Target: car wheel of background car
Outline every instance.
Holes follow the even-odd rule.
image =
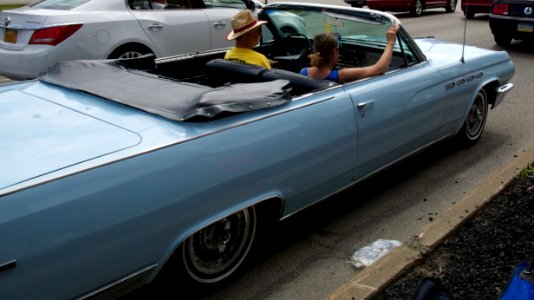
[[[421,15],[423,11],[423,2],[422,4],[421,0],[416,0],[412,9],[411,13],[415,16],[421,16]]]
[[[473,19],[475,15],[475,13],[471,11],[467,10],[468,11],[464,11],[464,16],[469,19]]]
[[[108,59],[126,59],[139,57],[146,54],[153,54],[153,52],[147,47],[143,45],[137,44],[127,44],[121,46],[115,50],[109,55]]]
[[[512,40],[512,38],[506,35],[500,34],[495,34],[494,37],[495,42],[500,46],[507,47],[505,46],[509,46]]]
[[[446,12],[451,13],[455,11],[457,3],[456,0],[449,0],[449,1],[446,7]]]
[[[484,129],[487,117],[488,109],[488,99],[486,91],[482,89],[478,91],[478,92],[471,106],[463,126],[459,132],[456,137],[459,143],[460,143],[464,146],[470,146],[476,143],[479,139]]]
[[[250,250],[256,235],[257,225],[256,208],[250,207],[222,219],[206,227],[195,233],[184,242],[181,248],[181,260],[187,279],[199,285],[204,285],[215,284],[223,280],[231,275],[242,264]]]

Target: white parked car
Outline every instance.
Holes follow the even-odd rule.
[[[258,4],[247,0],[181,0],[181,7],[163,8],[158,3],[147,0],[41,0],[21,8],[0,12],[0,74],[14,79],[22,79],[33,78],[47,71],[49,67],[60,61],[78,59],[98,59],[134,57],[144,54],[152,53],[157,57],[228,47],[233,44],[225,39],[231,29],[230,18],[241,9],[249,8],[253,10]]]

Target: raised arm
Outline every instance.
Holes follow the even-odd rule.
[[[369,77],[383,74],[387,71],[393,55],[393,48],[396,41],[396,34],[400,26],[396,25],[390,27],[386,34],[387,40],[387,44],[385,48],[383,53],[376,63],[370,66],[364,67],[350,68],[346,68],[339,70],[339,77],[341,82],[347,82]]]

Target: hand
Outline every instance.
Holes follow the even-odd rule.
[[[394,44],[396,40],[396,36],[398,29],[399,31],[400,26],[398,25],[394,25],[389,28],[390,29],[386,32],[387,42],[389,44]]]

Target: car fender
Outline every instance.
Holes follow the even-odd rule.
[[[165,252],[157,263],[157,267],[151,276],[150,281],[156,277],[172,256],[184,242],[184,241],[195,233],[212,224],[226,217],[234,214],[249,207],[257,207],[272,201],[277,202],[277,211],[271,211],[272,215],[266,216],[271,220],[276,221],[280,220],[281,214],[285,205],[285,200],[283,194],[280,190],[272,189],[274,190],[259,194],[255,197],[244,201],[236,201],[233,205],[222,211],[219,211],[192,225],[188,228],[177,233],[176,237],[169,245]],[[259,211],[260,215],[265,212]]]

